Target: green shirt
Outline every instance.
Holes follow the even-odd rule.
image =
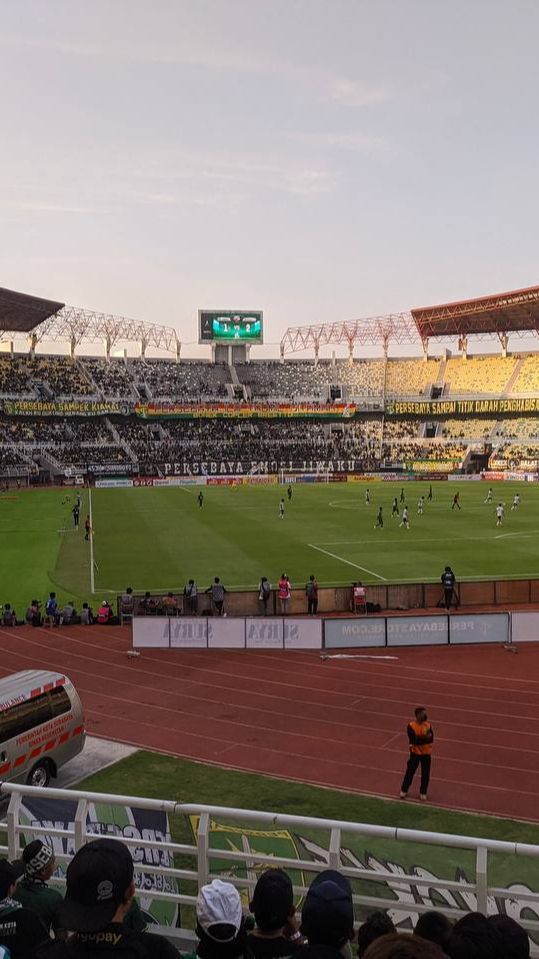
[[[60,918],[60,911],[63,904],[63,897],[59,891],[49,886],[44,881],[24,878],[18,882],[13,898],[18,901],[25,907],[34,911],[39,917],[49,932],[52,928],[56,933],[64,928]]]

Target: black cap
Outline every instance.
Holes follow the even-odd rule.
[[[250,905],[250,911],[254,914],[257,926],[263,931],[272,932],[281,928],[287,923],[294,908],[292,883],[287,873],[280,869],[268,869],[261,874],[255,887]]]
[[[302,910],[302,931],[309,940],[309,944],[332,945],[339,947],[353,935],[354,916],[351,886],[348,879],[335,870],[325,870],[317,875],[309,887]]]
[[[112,921],[118,907],[124,900],[125,894],[133,879],[133,861],[128,847],[119,840],[105,838],[89,842],[76,853],[68,867],[66,875],[66,893],[62,917],[67,929],[78,932],[94,932],[99,931]]]
[[[52,847],[37,839],[28,844],[23,850],[22,859],[24,866],[26,876],[31,878],[40,875],[50,864],[55,859]]]
[[[0,899],[5,898],[11,886],[15,884],[22,874],[24,870],[22,862],[19,860],[15,862],[10,862],[2,858],[0,861]]]

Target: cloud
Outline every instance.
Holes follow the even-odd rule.
[[[382,149],[386,141],[381,137],[357,131],[333,132],[301,132],[292,134],[292,139],[299,141],[312,147],[331,148],[345,151],[361,153],[370,153]]]

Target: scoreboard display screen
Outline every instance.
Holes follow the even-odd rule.
[[[231,343],[235,342],[246,343],[263,343],[263,315],[261,311],[237,311],[199,310],[199,343]]]

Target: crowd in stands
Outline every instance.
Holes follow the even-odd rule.
[[[436,462],[447,461],[460,462],[465,458],[467,448],[465,444],[454,442],[431,442],[424,440],[420,442],[400,441],[394,444],[384,443],[382,447],[382,460],[388,463],[396,463],[418,461],[429,461]]]
[[[443,396],[470,394],[500,395],[504,393],[513,375],[510,394],[539,392],[539,354],[518,357],[484,356],[450,357],[444,367],[440,358],[377,358],[346,360],[256,360],[246,363],[238,362],[233,366],[201,360],[97,358],[54,356],[14,354],[0,357],[0,395],[39,398],[41,385],[45,387],[46,396],[65,399],[88,398],[137,400],[140,396],[158,401],[232,400],[234,386],[245,387],[245,399],[263,402],[296,401],[328,402],[331,386],[342,387],[345,401],[361,397],[428,396],[443,369]]]
[[[469,357],[465,359],[458,357],[451,357],[447,362],[444,376],[445,388],[444,395],[463,394],[486,394],[499,395],[503,394],[517,363],[516,357],[484,356],[486,357]]]
[[[460,419],[447,419],[442,422],[437,435],[449,439],[484,440],[489,438],[496,424],[496,420],[476,419],[467,417]]]
[[[494,449],[489,461],[489,467],[495,469],[517,470],[521,469],[535,471],[539,466],[539,443],[534,445],[514,444],[504,444]]]
[[[124,359],[112,359],[107,363],[100,359],[90,359],[81,361],[102,397],[106,399],[117,399],[134,398],[133,381]]]
[[[485,916],[477,912],[469,912],[454,922],[435,910],[421,914],[412,932],[398,932],[386,912],[373,912],[356,928],[352,887],[349,879],[336,869],[324,869],[313,878],[297,914],[292,880],[284,870],[272,867],[260,873],[245,912],[237,886],[218,877],[199,887],[195,908],[197,944],[185,959],[337,959],[358,955],[358,959],[517,959],[530,959],[529,936],[518,922],[506,915]],[[113,953],[126,959],[179,959],[180,954],[167,938],[148,930],[137,902],[132,854],[127,846],[119,839],[99,838],[89,841],[75,853],[67,868],[65,896],[48,884],[57,866],[52,847],[38,839],[25,846],[21,862],[0,861],[0,950],[8,948],[11,959],[86,959]]]
[[[226,383],[231,383],[231,374],[226,364],[187,360],[181,362],[150,360],[135,360],[130,364],[135,385],[143,384],[149,389],[152,399],[178,401],[219,399],[227,396]]]
[[[159,472],[166,463],[232,460],[246,462],[292,462],[299,466],[314,460],[355,460],[355,468],[376,469],[381,461],[394,463],[417,459],[438,461],[463,458],[467,444],[489,440],[495,447],[493,456],[507,461],[512,469],[520,459],[538,456],[533,440],[539,439],[539,420],[514,417],[500,420],[466,417],[440,421],[435,438],[429,439],[424,436],[425,423],[421,420],[384,418],[374,413],[357,420],[330,423],[310,420],[170,420],[147,422],[131,417],[93,417],[41,418],[4,416],[0,415],[0,470],[8,471],[20,466],[23,474],[41,460],[43,467],[81,469],[118,464],[138,468],[147,474]]]

